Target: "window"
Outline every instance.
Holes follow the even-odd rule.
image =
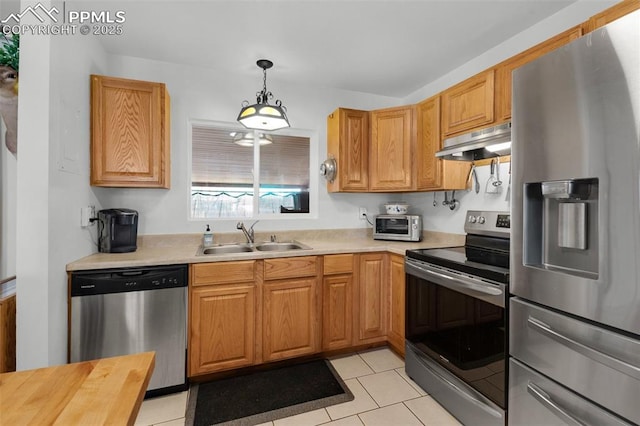
[[[276,133],[265,133],[217,123],[191,122],[191,219],[218,218],[247,218],[286,214],[309,213],[310,138],[290,129]]]

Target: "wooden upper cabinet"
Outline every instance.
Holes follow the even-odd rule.
[[[470,78],[442,92],[442,134],[447,136],[466,131],[481,126],[490,124],[494,122],[494,70],[491,69]]]
[[[496,121],[497,123],[509,120],[511,116],[512,82],[512,73],[515,69],[544,55],[582,36],[583,32],[582,27],[579,25],[553,37],[527,50],[518,54],[499,64],[496,68]]]
[[[585,32],[591,32],[616,20],[636,10],[640,9],[640,0],[624,0],[620,2],[600,13],[593,16],[586,22],[583,25]]]
[[[170,99],[164,84],[93,75],[91,81],[91,186],[121,187],[170,188]]]
[[[369,130],[369,112],[343,108],[339,108],[327,117],[327,151],[329,156],[333,156],[337,163],[337,174],[333,182],[327,182],[328,192],[368,191]]]
[[[417,170],[417,190],[461,190],[467,188],[467,178],[470,167],[469,163],[458,161],[448,161],[435,157],[436,152],[442,149],[442,141],[440,129],[440,97],[436,96],[416,104],[417,142],[416,146]]]
[[[371,191],[405,191],[414,189],[414,171],[415,167],[413,163],[415,134],[414,115],[414,106],[409,106],[372,111],[371,116],[371,145],[369,175],[370,183],[369,187]]]

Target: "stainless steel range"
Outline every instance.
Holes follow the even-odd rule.
[[[507,212],[487,211],[467,211],[465,227],[466,237],[465,246],[437,249],[407,250],[405,260],[406,282],[406,341],[405,368],[408,375],[464,424],[483,425],[505,425],[507,379],[506,375],[507,353],[507,317],[506,312],[509,278],[510,216]]]

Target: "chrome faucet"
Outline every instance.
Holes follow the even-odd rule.
[[[245,236],[247,239],[247,243],[251,244],[254,243],[254,229],[253,231],[254,226],[258,223],[257,219],[250,227],[248,230],[245,227],[243,222],[238,222],[236,227],[243,232]]]

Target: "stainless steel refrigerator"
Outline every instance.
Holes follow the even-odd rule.
[[[640,11],[637,11],[515,70],[513,77],[511,283],[509,334],[510,342],[508,424],[640,424]]]

